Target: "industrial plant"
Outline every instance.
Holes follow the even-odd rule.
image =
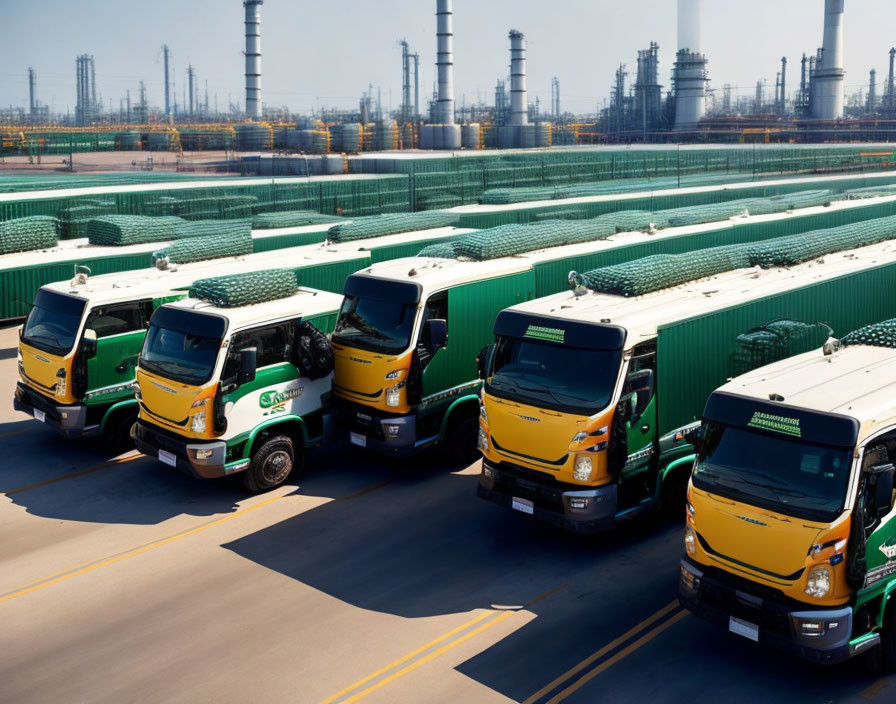
[[[320,107],[307,115],[265,102],[262,84],[262,39],[264,0],[244,0],[245,100],[241,103],[228,96],[227,105],[202,82],[201,69],[189,64],[175,71],[175,54],[167,44],[161,47],[165,104],[150,104],[144,79],[116,99],[100,95],[95,57],[87,53],[75,57],[74,108],[61,115],[40,102],[40,73],[27,66],[29,105],[0,110],[0,154],[52,153],[65,145],[71,150],[94,149],[282,151],[308,154],[347,153],[416,149],[445,150],[509,149],[598,144],[708,142],[811,142],[887,140],[896,135],[895,48],[889,50],[889,69],[881,82],[874,67],[860,91],[847,93],[844,72],[845,0],[824,0],[823,32],[819,48],[807,47],[800,57],[780,57],[772,96],[770,80],[758,79],[754,93],[735,90],[713,68],[703,44],[701,0],[677,0],[677,46],[674,51],[651,40],[622,60],[608,80],[609,96],[590,114],[576,115],[562,108],[560,76],[551,80],[549,101],[533,94],[527,79],[527,35],[538,28],[508,28],[507,73],[497,72],[493,101],[458,105],[454,61],[473,62],[476,56],[455,57],[455,12],[453,0],[436,0],[433,45],[414,48],[403,38],[395,65],[401,76],[401,100],[396,110],[385,109],[381,90],[373,79],[353,110]],[[431,94],[421,85],[420,68],[429,53],[437,75]]]

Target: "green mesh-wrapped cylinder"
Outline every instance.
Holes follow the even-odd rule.
[[[189,294],[195,298],[206,300],[217,306],[227,308],[247,306],[288,297],[297,294],[298,284],[296,273],[293,269],[274,269],[205,279],[194,282]]]
[[[172,216],[152,217],[125,215],[109,215],[92,219],[89,223],[87,230],[87,235],[91,244],[105,246],[124,246],[147,243],[169,241],[177,239],[177,227],[184,222],[181,218]]]
[[[253,250],[253,241],[250,233],[236,233],[232,234],[189,238],[176,241],[167,247],[152,254],[154,262],[166,258],[172,264],[178,264],[251,254]]]
[[[215,236],[226,237],[237,235],[251,238],[251,220],[215,220],[185,221],[176,225],[176,239],[185,239],[195,237],[211,237]]]
[[[549,221],[526,225],[510,224],[484,230],[463,236],[453,242],[457,256],[482,261],[520,254],[546,248],[604,239],[616,234],[616,227],[610,222],[598,218],[585,221]]]
[[[866,326],[850,333],[843,337],[841,341],[844,345],[865,345],[890,348],[896,348],[896,318],[884,321]]]
[[[349,223],[333,226],[329,231],[329,240],[336,242],[342,242],[438,228],[456,225],[460,219],[459,214],[438,211],[428,212],[388,214],[356,219]]]
[[[311,211],[290,211],[259,214],[254,217],[252,225],[253,229],[275,229],[341,222],[343,218],[321,214]]]
[[[446,243],[442,243],[430,245],[419,252],[418,256],[423,257],[427,257],[451,259],[457,259],[457,251],[453,242],[448,242]]]
[[[58,243],[57,236],[57,222],[56,218],[44,216],[25,217],[0,223],[0,254],[29,251],[53,247]]]

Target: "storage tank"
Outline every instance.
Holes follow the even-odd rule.
[[[477,122],[462,126],[462,147],[465,149],[475,150],[480,148],[481,142],[481,126]]]
[[[420,145],[420,150],[431,150],[435,148],[435,137],[434,133],[435,129],[434,125],[426,124],[421,126],[419,131]]]
[[[462,132],[461,125],[454,124],[442,125],[443,143],[442,148],[446,150],[459,150],[462,146]]]
[[[540,148],[544,148],[552,146],[553,126],[551,122],[542,122],[536,123],[535,138],[536,147]]]

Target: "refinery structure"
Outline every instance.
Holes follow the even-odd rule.
[[[477,57],[455,55],[455,9],[453,0],[435,0],[433,45],[412,47],[406,39],[399,40],[401,96],[396,110],[383,106],[383,90],[370,83],[353,110],[319,107],[307,115],[265,101],[262,79],[263,0],[242,0],[244,15],[245,96],[242,102],[210,93],[200,67],[182,65],[168,44],[161,47],[165,102],[158,106],[149,103],[145,80],[138,81],[117,98],[103,94],[93,54],[76,56],[73,107],[61,115],[40,102],[40,75],[33,67],[21,67],[28,80],[28,104],[0,110],[1,153],[10,154],[52,148],[55,131],[104,132],[107,148],[262,151],[275,150],[309,154],[350,153],[403,149],[450,150],[534,148],[608,143],[889,141],[896,133],[895,49],[880,48],[882,62],[889,56],[887,72],[871,68],[866,82],[853,75],[848,92],[844,67],[844,40],[851,28],[845,17],[845,0],[824,0],[821,43],[796,57],[771,58],[765,65],[776,68],[773,96],[771,79],[759,78],[754,90],[735,89],[719,75],[704,47],[701,0],[677,0],[677,47],[663,47],[650,40],[596,80],[595,86],[609,86],[609,96],[589,114],[577,115],[563,109],[560,76],[551,79],[549,100],[528,84],[528,39],[537,28],[507,28],[508,51],[505,69],[496,66],[495,96],[468,105],[455,83],[455,62],[473,63]],[[436,72],[431,92],[421,85],[420,67],[428,64],[427,53]],[[30,134],[41,134],[36,148]]]

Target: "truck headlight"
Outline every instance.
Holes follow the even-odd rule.
[[[685,534],[684,541],[687,554],[694,555],[696,550],[696,537],[694,529],[689,525],[685,525]]]
[[[191,423],[191,428],[192,432],[201,434],[206,431],[206,411],[200,411],[192,416]]]
[[[67,392],[67,388],[66,373],[65,369],[60,369],[57,373],[56,380],[57,380],[55,392],[55,396],[65,396]]]
[[[488,425],[488,416],[484,401],[480,401],[480,415],[484,422]]]
[[[135,381],[131,386],[134,392],[135,398],[138,401],[142,401],[142,392],[139,383]]]
[[[392,407],[398,407],[400,404],[400,387],[398,386],[387,389],[385,398],[387,406]]]
[[[489,444],[488,437],[485,431],[480,427],[479,432],[477,446],[484,453],[489,451]]]
[[[577,456],[575,463],[573,476],[576,481],[585,482],[590,481],[593,471],[593,463],[591,457],[585,456]]]
[[[818,598],[824,598],[829,594],[831,586],[831,574],[829,569],[824,566],[818,566],[811,569],[809,573],[805,590],[805,594]]]

